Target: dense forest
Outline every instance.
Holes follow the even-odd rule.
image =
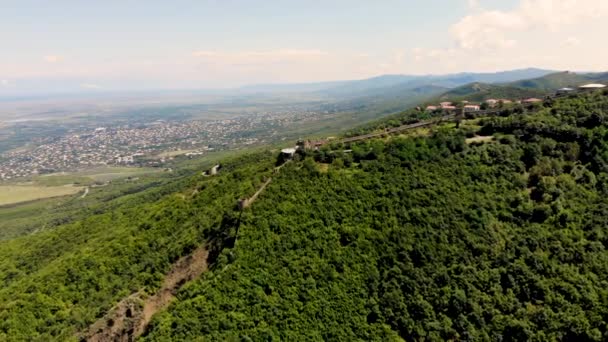
[[[257,153],[224,161],[221,174],[213,178],[196,175],[163,185],[163,197],[152,196],[40,233],[0,242],[0,341],[34,341],[73,340],[120,299],[142,288],[152,294],[174,261],[205,242],[212,250],[212,269],[182,288],[171,306],[156,316],[141,339],[145,341],[377,340],[599,341],[608,339],[608,93],[602,92],[549,101],[533,111],[506,110],[499,116],[477,119],[465,129],[449,124],[437,127],[424,136],[396,136],[302,153],[275,172],[276,153]],[[239,212],[235,200],[250,195],[270,176],[272,181],[251,208]],[[474,134],[493,136],[493,140],[466,140]],[[405,114],[388,120],[418,120]]]
[[[608,99],[604,93],[551,102],[539,111],[483,120],[481,133],[497,135],[493,143],[467,145],[459,130],[439,129],[429,138],[394,138],[386,141],[376,140],[352,146],[352,154],[318,153],[287,166],[243,219],[236,247],[221,256],[217,268],[180,292],[179,299],[168,311],[158,316],[144,340],[301,340],[530,340],[599,341],[608,339],[608,238],[606,232],[608,224],[608,130],[606,124]]]
[[[210,243],[223,238],[221,232],[225,230],[225,213],[234,211],[237,199],[243,194],[251,193],[274,166],[274,156],[269,153],[255,153],[250,155],[225,161],[224,168],[227,173],[212,178],[202,176],[198,171],[196,176],[181,177],[150,192],[144,192],[100,214],[92,214],[84,219],[36,234],[0,242],[0,341],[63,341],[73,339],[123,297],[142,289],[151,294],[157,289],[172,263],[203,243]],[[161,193],[169,193],[160,198]]]

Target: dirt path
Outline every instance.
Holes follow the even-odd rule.
[[[86,187],[83,194],[80,198],[83,199],[88,195],[89,191],[89,187]]]
[[[199,277],[202,273],[206,271],[208,266],[207,262],[208,252],[205,247],[200,247],[191,254],[178,260],[166,276],[160,289],[152,296],[146,296],[138,292],[124,299],[114,307],[102,318],[89,327],[89,331],[80,336],[81,341],[103,342],[108,341],[132,341],[144,333],[154,314],[168,306],[175,296],[178,289],[188,282]]]
[[[264,190],[272,180],[272,178],[269,178],[268,180],[264,182],[260,188],[249,198],[248,199],[240,200],[239,205],[241,208],[241,210],[245,209],[249,207],[255,202],[258,197]]]

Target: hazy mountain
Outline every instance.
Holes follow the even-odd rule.
[[[366,79],[358,80],[292,84],[272,84],[252,85],[239,88],[239,90],[249,92],[316,92],[333,96],[354,96],[369,95],[369,92],[376,93],[384,91],[395,91],[395,89],[409,89],[427,86],[435,86],[449,88],[455,87],[474,82],[497,83],[503,83],[539,77],[555,72],[548,70],[530,68],[492,73],[464,73],[441,75],[383,75]]]
[[[365,95],[370,91],[377,92],[383,88],[412,88],[431,85],[451,88],[474,82],[497,83],[503,83],[540,77],[553,72],[548,70],[530,68],[492,73],[464,73],[441,75],[382,75],[366,79],[305,83],[265,84],[249,85],[238,88],[217,90],[209,89],[200,89],[196,90],[208,93],[247,93],[251,94],[268,93],[315,93],[326,96],[349,97]],[[193,85],[183,89],[166,90],[150,85],[142,85],[139,81],[126,79],[119,81],[70,78],[8,79],[0,79],[0,99],[11,99],[35,96],[52,96],[88,94],[123,93],[134,93],[144,91],[192,92],[197,88]]]
[[[408,108],[427,101],[434,101],[438,98],[472,96],[474,100],[480,100],[487,96],[503,95],[503,97],[512,98],[535,96],[540,96],[541,92],[521,89],[507,89],[503,86],[487,84],[483,82],[499,82],[519,80],[523,77],[535,77],[552,73],[551,71],[538,69],[525,69],[493,73],[464,73],[440,76],[432,75],[426,76],[386,75],[364,80],[348,82],[333,88],[329,88],[317,93],[339,99],[337,106],[340,110],[350,110],[354,111],[363,118],[368,119],[376,118]],[[450,93],[452,88],[456,88],[454,93]]]

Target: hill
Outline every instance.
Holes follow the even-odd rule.
[[[582,73],[560,72],[558,73],[554,73],[537,78],[524,80],[508,83],[508,86],[528,89],[532,89],[550,92],[561,88],[568,87],[575,88],[586,83],[604,81],[608,80],[608,73]]]
[[[374,140],[350,146],[352,154],[319,152],[304,161],[287,165],[250,212],[244,214],[237,244],[214,271],[185,289],[172,309],[158,316],[143,340],[192,339],[202,336],[209,339],[362,340],[603,340],[606,335],[607,291],[603,283],[608,280],[603,228],[608,222],[606,202],[608,170],[605,117],[608,113],[608,96],[596,94],[559,101],[537,111],[481,120],[478,134],[494,134],[497,141],[484,144],[466,144],[463,133],[446,127],[427,137]]]
[[[459,87],[471,82],[508,82],[547,74],[552,72],[540,69],[524,69],[494,73],[465,73],[446,75],[413,76],[407,75],[385,75],[364,80],[343,82],[337,85],[333,84],[325,89],[316,91],[316,96],[328,97],[330,103],[327,108],[333,111],[343,111],[352,112],[359,122],[381,118],[427,101],[432,101],[442,94],[447,92],[454,87]],[[541,92],[523,91],[510,91],[511,94],[528,94],[537,95]],[[494,92],[487,92],[480,95],[490,95]]]
[[[608,73],[583,73],[559,72],[545,75],[541,77],[526,79],[510,82],[498,82],[494,83],[474,82],[450,89],[443,93],[437,98],[430,98],[428,101],[432,103],[445,100],[456,101],[467,100],[469,101],[480,102],[491,98],[496,99],[509,99],[513,100],[534,97],[538,97],[542,98],[548,94],[552,94],[560,88],[568,87],[575,88],[586,83],[595,82],[608,82]]]
[[[138,300],[119,322],[104,315],[115,305],[129,298],[152,298],[178,264],[203,246],[208,252],[209,271],[184,286],[169,309],[155,316],[141,339],[145,341],[188,340],[506,340],[603,340],[608,334],[608,261],[604,228],[608,223],[608,157],[608,92],[563,98],[530,111],[509,111],[504,116],[475,119],[456,128],[450,122],[425,134],[364,141],[346,146],[336,145],[305,153],[276,171],[276,153],[256,153],[226,160],[218,177],[193,175],[162,186],[169,195],[140,199],[50,230],[0,243],[0,340],[78,340],[95,321],[129,336],[129,322],[138,319]],[[263,184],[268,185],[251,208],[240,211],[235,199],[250,197]],[[485,143],[466,140],[476,134],[494,137]]]
[[[439,96],[439,101],[444,100],[456,101],[465,100],[477,102],[481,102],[490,98],[497,99],[518,99],[534,97],[542,97],[547,94],[545,91],[534,88],[521,88],[513,86],[500,85],[481,83],[473,83],[455,88],[448,91]]]
[[[449,88],[431,85],[412,86],[411,84],[407,83],[388,88],[370,89],[363,95],[338,101],[327,105],[326,108],[339,112],[345,111],[350,112],[352,116],[356,116],[358,120],[355,125],[367,121],[384,117],[389,114],[402,111],[405,108],[412,107],[444,92]]]
[[[246,86],[237,90],[239,94],[258,97],[269,96],[302,96],[312,98],[324,102],[320,109],[329,113],[341,112],[347,114],[333,120],[351,126],[362,122],[376,120],[428,101],[434,101],[442,94],[447,92],[452,88],[463,86],[470,83],[493,83],[510,82],[547,75],[553,72],[548,70],[529,68],[524,69],[490,73],[462,73],[442,75],[383,75],[367,79],[346,81],[293,84],[274,84]],[[539,92],[521,91],[519,93],[535,95]]]

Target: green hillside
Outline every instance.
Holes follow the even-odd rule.
[[[562,72],[558,73],[555,73],[538,78],[525,80],[509,83],[509,86],[531,89],[536,89],[546,91],[554,91],[561,88],[567,87],[571,87],[575,88],[589,81],[589,79],[586,75],[567,72]]]
[[[600,341],[608,339],[608,203],[608,91],[561,99],[532,111],[514,111],[461,124],[460,129],[449,123],[421,135],[370,140],[346,146],[328,146],[316,152],[307,152],[276,171],[277,152],[262,152],[225,160],[219,176],[205,177],[198,173],[161,185],[163,196],[137,197],[107,211],[36,234],[0,242],[0,341],[76,341],[98,320],[110,327],[118,323],[103,316],[117,303],[135,293],[154,294],[175,262],[202,245],[210,250],[209,271],[183,286],[170,308],[156,314],[140,341],[375,340],[379,341],[458,340],[506,341],[539,340]],[[268,185],[251,207],[239,212],[236,199],[250,197],[263,183]],[[466,139],[477,134],[495,138],[475,141]]]
[[[608,206],[604,199],[608,192],[608,127],[602,121],[608,114],[608,96],[597,95],[560,101],[533,114],[484,119],[479,133],[497,135],[494,143],[467,145],[459,130],[440,129],[430,138],[395,138],[388,141],[370,141],[352,146],[353,154],[316,153],[302,162],[288,165],[251,211],[244,214],[236,247],[221,258],[217,268],[181,291],[178,302],[156,318],[144,341],[212,339],[216,340],[507,340],[605,340],[608,335],[607,317],[608,311],[608,253],[605,248]],[[319,162],[331,164],[326,172]]]
[[[544,90],[532,88],[527,89],[513,86],[479,83],[472,83],[452,89],[442,94],[435,102],[448,100],[451,101],[460,101],[464,100],[476,102],[481,102],[490,99],[509,99],[513,100],[534,97],[542,97],[547,94]]]
[[[549,74],[538,78],[528,79],[507,83],[497,83],[493,84],[476,82],[454,88],[444,93],[438,99],[434,99],[430,102],[446,101],[460,101],[465,100],[479,102],[492,98],[495,99],[509,99],[513,100],[534,97],[543,97],[548,94],[552,94],[560,88],[569,87],[575,88],[586,83],[595,82],[608,82],[608,73],[586,73],[559,72]]]
[[[608,73],[585,73],[560,72],[558,73],[553,73],[539,78],[523,80],[506,84],[507,86],[539,90],[549,92],[553,92],[558,89],[566,87],[570,87],[575,88],[586,83],[602,81],[608,81]]]

